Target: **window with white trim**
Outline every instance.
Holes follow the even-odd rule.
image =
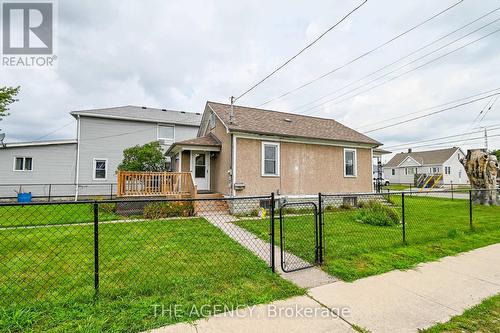
[[[14,171],[32,171],[33,169],[33,161],[32,157],[15,157],[14,162]]]
[[[158,140],[174,141],[174,133],[175,131],[174,126],[170,125],[158,125]]]
[[[417,174],[417,168],[405,168],[405,174],[408,175],[413,175]]]
[[[440,172],[440,168],[438,167],[433,167],[433,173],[436,174]]]
[[[446,175],[450,175],[451,173],[451,167],[449,166],[445,166],[445,173]]]
[[[392,176],[395,176],[395,169],[392,169]]]
[[[351,149],[345,148],[344,151],[344,176],[349,177],[353,177],[357,176],[357,164],[356,149]]]
[[[267,142],[262,142],[262,176],[279,176],[280,147],[279,143]]]
[[[103,159],[95,158],[94,161],[94,175],[93,179],[96,180],[106,180],[107,178],[107,171],[108,161],[107,159]]]

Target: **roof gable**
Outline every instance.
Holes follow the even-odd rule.
[[[420,166],[423,164],[421,163],[420,163],[410,156],[407,156],[398,166],[404,167],[409,166]]]
[[[209,101],[205,110],[212,110],[223,123],[229,131],[259,134],[318,139],[358,143],[368,144],[372,146],[378,146],[382,144],[369,137],[343,125],[332,119],[328,119],[275,111],[233,105],[234,118],[230,121],[231,106],[227,104],[211,102]]]
[[[404,153],[399,153],[394,156],[390,161],[386,163],[385,167],[399,167],[409,157],[410,157],[421,165],[442,165],[460,148],[456,147],[449,148],[436,150],[418,152]]]

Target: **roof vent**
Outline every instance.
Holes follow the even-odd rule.
[[[185,114],[187,112],[183,111],[181,111],[179,112]]]
[[[292,120],[288,118],[285,118],[284,121],[290,123],[292,122]]]
[[[147,107],[143,106],[142,105],[142,109],[147,109]]]
[[[163,111],[167,111],[167,109],[160,109]]]
[[[197,112],[196,115],[200,115],[202,114]]]

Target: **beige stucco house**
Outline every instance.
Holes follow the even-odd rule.
[[[174,143],[166,153],[172,158],[172,172],[191,172],[199,193],[204,191],[236,196],[262,195],[274,192],[280,195],[302,195],[323,193],[358,192],[369,192],[373,191],[372,172],[373,151],[380,143],[333,120],[287,113],[212,102],[207,101],[198,134],[196,138]]]

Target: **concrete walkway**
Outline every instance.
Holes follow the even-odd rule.
[[[189,324],[179,324],[153,330],[156,333],[187,332],[207,333],[212,332],[342,332],[354,332],[353,325],[375,332],[416,332],[420,329],[432,326],[438,322],[444,322],[468,308],[479,303],[485,298],[500,293],[500,243],[451,257],[447,257],[438,261],[419,265],[416,269],[405,271],[392,271],[387,273],[358,280],[352,283],[337,282],[310,289],[307,296],[296,297],[286,300],[225,313]]]
[[[210,223],[217,227],[230,237],[254,253],[260,258],[270,265],[270,244],[259,238],[254,234],[234,224],[238,219],[231,215],[227,214],[223,214],[217,212],[212,214],[208,213],[199,214],[203,217]],[[283,278],[288,280],[303,288],[309,288],[319,286],[337,281],[337,279],[331,276],[317,267],[313,267],[290,273],[283,272],[280,265],[281,259],[281,252],[279,246],[274,246],[275,258],[275,267],[276,273],[280,274]],[[299,266],[304,267],[311,265],[300,258],[288,252],[284,252],[286,258]],[[313,251],[313,244],[311,248]]]

